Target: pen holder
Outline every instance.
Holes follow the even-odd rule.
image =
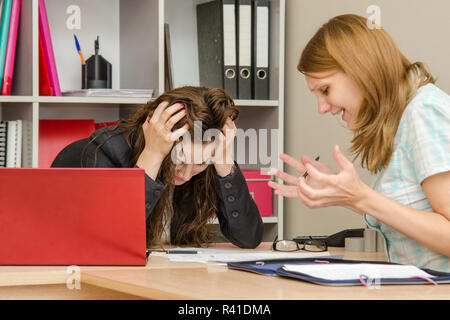
[[[112,88],[112,65],[105,59],[100,55],[93,55],[86,61],[86,65],[82,65],[81,72],[81,85],[82,89],[101,88]]]
[[[86,66],[87,65],[83,64],[81,66],[81,87],[82,89],[86,89],[88,88],[87,83],[87,77]]]

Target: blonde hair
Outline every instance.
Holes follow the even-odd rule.
[[[393,153],[394,138],[403,112],[418,88],[429,83],[435,83],[434,79],[421,62],[411,63],[400,51],[388,33],[383,29],[368,29],[366,18],[352,14],[346,14],[332,18],[320,28],[308,43],[303,51],[297,68],[301,73],[305,74],[335,70],[342,70],[355,82],[363,95],[363,102],[353,128],[354,136],[350,150],[356,157],[361,156],[361,165],[374,174],[387,166]]]

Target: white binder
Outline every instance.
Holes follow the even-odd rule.
[[[21,168],[22,148],[22,120],[16,120],[14,121],[7,121],[6,158],[6,167]]]
[[[270,4],[269,0],[255,0],[254,3],[254,67],[253,71],[254,77],[253,87],[254,98],[258,100],[265,100],[269,99],[269,30]]]
[[[235,0],[223,0],[222,7],[223,5],[223,39],[224,61],[223,75],[224,81],[224,89],[234,98],[238,98],[237,76],[237,59],[236,36],[236,9]]]

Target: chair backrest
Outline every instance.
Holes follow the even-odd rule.
[[[89,142],[89,138],[85,138],[76,141],[68,145],[62,150],[58,154],[52,162],[51,167],[70,168],[82,168],[82,158],[83,152],[86,146]]]

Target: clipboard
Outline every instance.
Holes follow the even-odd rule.
[[[326,259],[324,257],[308,258],[302,258],[280,259],[262,260],[254,261],[232,262],[227,263],[228,268],[238,270],[246,271],[265,275],[276,276],[278,275],[277,272],[279,268],[286,264],[297,264],[314,263],[314,261],[341,261],[344,255],[335,255],[333,256],[327,256]]]
[[[331,256],[325,257],[292,259],[274,260],[254,261],[227,263],[228,268],[256,273],[264,275],[275,276],[279,276],[308,282],[316,284],[331,286],[347,286],[366,285],[361,279],[341,280],[331,280],[313,277],[300,273],[284,270],[282,266],[289,264],[320,264],[324,263],[329,264],[358,264],[362,263],[366,264],[385,265],[401,265],[395,263],[375,261],[345,260],[339,257],[343,256]],[[377,284],[384,285],[397,285],[401,284],[404,285],[411,284],[415,285],[422,284],[441,284],[450,283],[450,273],[442,272],[420,267],[419,269],[431,275],[431,278],[385,278],[377,279]]]

